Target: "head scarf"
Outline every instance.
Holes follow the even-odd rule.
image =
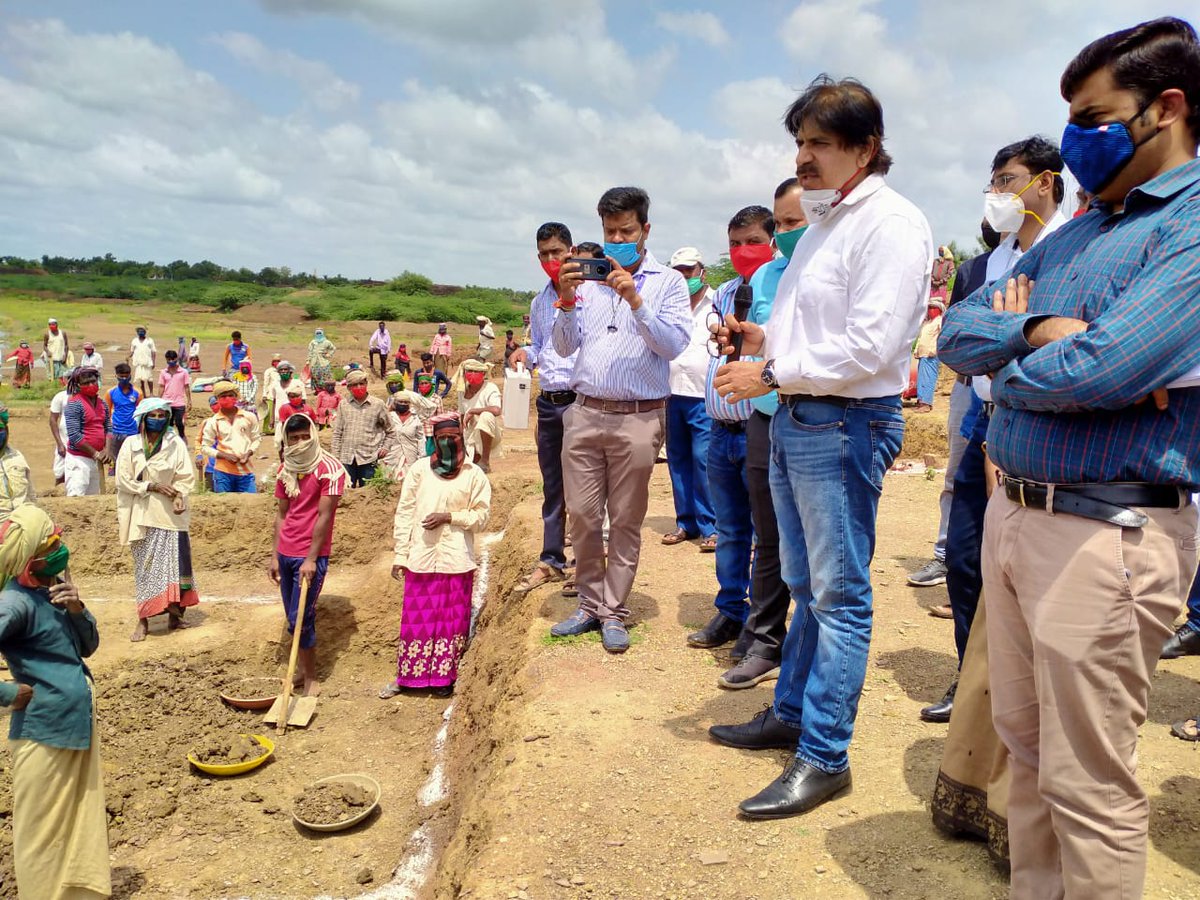
[[[323,329],[315,329],[314,334],[314,339],[317,341],[321,341],[325,339],[325,334]]]
[[[397,371],[393,371],[386,376],[385,383],[397,383],[395,382],[403,383],[404,377],[404,373]]]
[[[368,379],[366,373],[359,368],[348,373],[345,380],[348,387],[367,383]]]
[[[388,400],[388,406],[390,411],[394,411],[395,404],[408,404],[411,410],[412,406],[420,402],[423,398],[411,391],[405,390],[401,390],[390,396]]]
[[[160,397],[149,397],[140,401],[134,411],[133,416],[140,430],[142,426],[142,421],[147,414],[156,411],[164,411],[170,414],[172,409],[170,403],[166,400]],[[167,428],[171,428],[170,423]]]
[[[238,371],[234,373],[233,380],[243,382],[250,380],[253,376],[252,365],[249,360],[244,360],[239,363]]]
[[[31,504],[24,504],[13,510],[8,519],[0,525],[0,584],[6,583],[11,578],[18,577],[24,573],[32,560],[36,558],[54,542],[55,527],[48,515],[40,508]]]
[[[286,435],[286,423],[284,427],[283,465],[279,475],[279,481],[283,486],[286,494],[290,499],[298,496],[300,488],[299,477],[313,473],[325,457],[335,461],[333,456],[322,448],[318,439],[315,435],[315,426],[311,418],[303,413],[294,413],[288,420],[288,424],[299,418],[308,423],[310,434],[309,439],[288,445]]]
[[[302,396],[304,392],[303,385],[297,381],[293,381],[288,386],[285,392],[287,396]]]
[[[224,393],[231,392],[237,393],[237,387],[231,380],[223,379],[213,384],[212,388],[212,392],[215,396],[219,396]]]
[[[445,479],[453,479],[458,475],[465,461],[465,447],[459,414],[452,412],[435,416],[430,419],[434,448],[431,458],[431,469],[437,475]]]
[[[435,379],[433,374],[420,371],[415,375],[413,384],[414,390],[418,389],[421,384],[428,384],[430,387],[430,395],[431,397],[435,389]]]
[[[462,363],[462,371],[467,372],[481,372],[486,373],[490,372],[491,366],[487,363],[473,358],[469,358]]]
[[[69,395],[74,395],[79,393],[81,380],[86,375],[94,375],[99,377],[99,370],[93,367],[77,367],[67,372],[67,390]]]

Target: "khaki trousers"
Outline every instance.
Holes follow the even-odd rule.
[[[1151,518],[1142,529],[1128,529],[1080,517],[1022,508],[997,491],[991,498],[986,515],[982,562],[993,715],[997,733],[1010,752],[1011,784],[1008,805],[1012,898],[1083,898],[1097,900],[1141,898],[1144,880],[1149,805],[1136,776],[1137,731],[1146,718],[1151,675],[1197,568],[1197,508],[1140,510]]]
[[[602,621],[623,621],[630,613],[625,603],[631,591],[640,555],[642,526],[648,506],[648,483],[664,438],[664,410],[624,414],[602,412],[577,403],[568,408],[563,417],[564,432],[562,454],[565,501],[576,559],[576,578],[581,610]],[[610,519],[607,559],[604,551],[603,529],[606,508]]]

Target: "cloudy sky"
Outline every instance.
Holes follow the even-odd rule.
[[[716,258],[730,214],[746,204],[769,203],[773,187],[792,172],[792,149],[779,117],[800,88],[821,71],[863,79],[883,100],[894,186],[925,210],[937,241],[971,241],[980,220],[982,188],[994,150],[1031,132],[1060,136],[1067,108],[1057,93],[1058,77],[1073,53],[1096,36],[1158,14],[1185,14],[1191,3],[1079,0],[805,0],[680,0],[228,0],[174,4],[153,0],[5,0],[0,26],[0,256],[116,254],[119,258],[213,260],[229,267],[282,265],[323,274],[384,278],[409,268],[444,282],[531,288],[543,281],[533,256],[533,231],[545,219],[565,220],[579,239],[600,239],[594,202],[612,184],[640,184],[651,194],[652,252],[663,258],[687,243]]]

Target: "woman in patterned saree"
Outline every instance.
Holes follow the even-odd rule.
[[[485,527],[490,512],[491,486],[484,472],[466,459],[462,427],[456,412],[432,418],[434,455],[415,461],[406,475],[394,521],[395,557],[391,575],[404,583],[397,677],[379,692],[380,699],[389,699],[407,689],[432,689],[436,695],[448,696],[452,691],[469,632],[475,569],[474,534]]]

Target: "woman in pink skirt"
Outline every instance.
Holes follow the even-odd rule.
[[[406,475],[394,521],[395,553],[392,577],[404,583],[397,677],[379,692],[380,699],[389,699],[407,689],[430,689],[437,695],[448,696],[452,691],[469,632],[475,568],[474,534],[485,527],[490,511],[491,487],[486,475],[466,458],[461,422],[456,412],[432,417],[434,455],[416,461]]]

